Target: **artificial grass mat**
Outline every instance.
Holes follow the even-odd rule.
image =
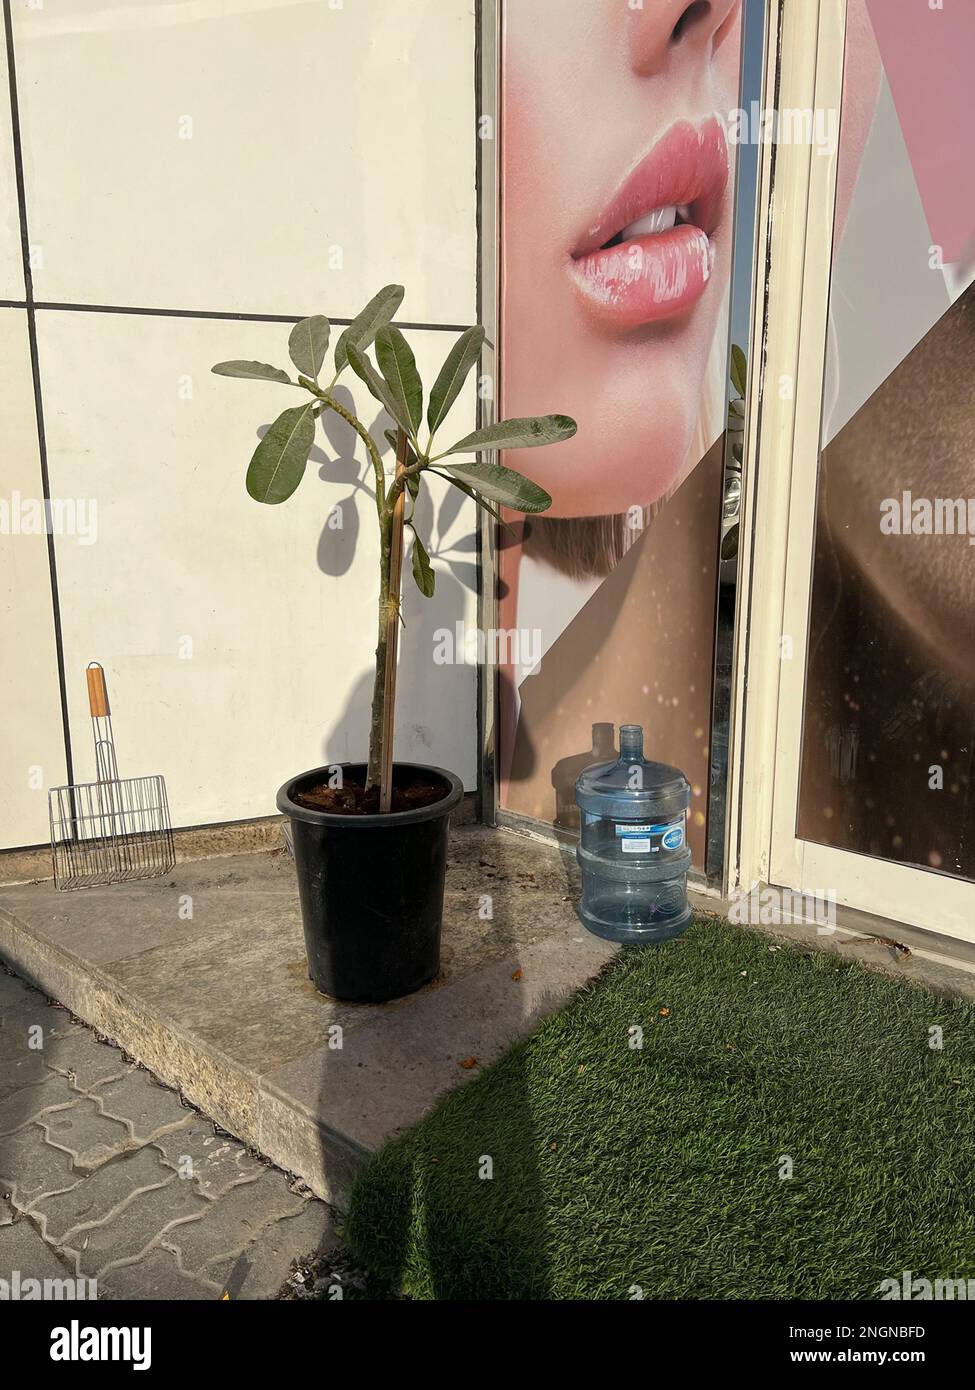
[[[885,1278],[975,1278],[975,1141],[975,1009],[818,952],[806,953],[724,923],[697,921],[684,937],[663,947],[624,951],[600,977],[471,1083],[448,1095],[422,1123],[385,1146],[355,1184],[345,1230],[351,1256],[387,1285],[423,1299],[876,1298]],[[643,1029],[643,1049],[632,1047],[634,1026]]]

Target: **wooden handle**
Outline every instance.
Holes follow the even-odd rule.
[[[93,664],[86,669],[90,712],[93,718],[110,716],[110,708],[103,667],[97,664]]]

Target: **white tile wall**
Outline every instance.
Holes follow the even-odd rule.
[[[18,204],[14,167],[12,131],[6,47],[0,35],[0,299],[23,299],[24,285]]]
[[[475,315],[474,5],[471,0],[42,0],[11,0],[34,290],[39,304],[296,316],[317,311],[348,320],[383,282],[408,286],[400,321],[427,325],[409,335],[429,381],[453,339],[435,325],[470,323]],[[228,356],[286,359],[287,324],[40,307],[36,320],[52,496],[97,504],[97,541],[59,535],[55,542],[75,779],[93,775],[83,668],[95,658],[107,666],[122,774],[166,773],[175,824],[188,825],[266,815],[284,778],[321,761],[364,757],[375,633],[375,517],[341,427],[319,441],[332,462],[312,467],[298,495],[278,509],[249,500],[242,481],[257,432],[294,398],[285,388],[214,378],[209,365]],[[46,787],[65,778],[46,543],[40,536],[2,550],[3,646],[21,657],[0,679],[0,696],[11,711],[0,749],[0,848],[46,839]],[[476,617],[472,505],[439,482],[419,516],[439,547],[437,599],[426,604],[407,579],[399,681],[397,756],[441,763],[476,784],[475,672],[432,663],[433,630]],[[24,312],[0,311],[5,428],[2,496],[14,487],[40,494],[39,456]],[[5,59],[0,47],[0,300],[24,298]],[[473,426],[473,390],[455,409],[458,435]],[[328,509],[342,502],[345,531],[324,531]],[[26,761],[44,767],[40,791],[26,789]]]
[[[272,814],[276,789],[288,776],[326,761],[364,758],[376,631],[376,522],[363,450],[353,460],[351,431],[339,421],[318,432],[318,454],[293,498],[274,508],[255,503],[244,491],[244,473],[261,428],[301,395],[284,386],[212,376],[210,365],[227,357],[253,357],[287,366],[287,325],[48,311],[38,321],[52,494],[97,500],[97,544],[57,543],[71,730],[78,778],[92,775],[84,667],[95,658],[108,670],[121,773],[165,773],[175,823],[186,825]],[[474,669],[433,665],[433,629],[475,619],[471,502],[438,480],[419,517],[443,553],[435,600],[423,601],[406,575],[406,627],[402,633],[396,756],[448,766],[475,785]],[[431,382],[453,335],[417,330],[410,335],[422,374]],[[473,427],[473,393],[457,404],[452,422],[458,437]],[[370,423],[379,409],[349,371],[358,408]],[[326,517],[341,502],[344,530],[327,530]]]
[[[44,261],[35,270],[35,296],[44,301],[267,313],[354,315],[378,284],[400,280],[410,287],[409,317],[416,322],[466,323],[473,319],[475,241],[473,23],[472,0],[142,0],[46,0],[39,10],[14,1],[30,235]]]
[[[47,787],[66,781],[51,592],[46,535],[21,532],[14,514],[24,523],[29,515],[24,504],[41,500],[42,491],[26,313],[18,309],[0,309],[0,419],[4,425],[0,460],[0,678],[0,849],[39,843],[48,838]]]

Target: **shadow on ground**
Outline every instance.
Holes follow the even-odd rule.
[[[975,1227],[966,1196],[975,1159],[975,1011],[971,1003],[947,999],[821,952],[807,953],[724,923],[698,921],[685,937],[658,948],[631,950],[471,1085],[451,1095],[420,1124],[385,1147],[355,1185],[345,1233],[352,1257],[376,1276],[420,1299],[875,1299],[907,1269],[929,1280],[964,1278],[975,1268]],[[478,1169],[487,1155],[494,1161],[490,1179]]]
[[[466,1297],[505,1298],[515,1283],[535,1298],[550,1297],[547,1255],[550,1246],[543,1183],[535,1155],[554,1141],[537,1119],[527,1053],[514,1044],[570,998],[567,977],[576,985],[595,972],[613,949],[586,937],[564,908],[571,886],[567,879],[562,899],[546,889],[545,906],[551,914],[553,897],[563,918],[558,936],[538,911],[538,940],[533,940],[522,915],[543,897],[534,864],[547,864],[546,873],[556,881],[568,872],[558,858],[534,856],[532,842],[486,834],[452,844],[446,887],[456,922],[458,890],[490,940],[488,963],[455,981],[385,1007],[381,1036],[385,1070],[414,1114],[430,1108],[440,1094],[448,1093],[452,1142],[447,1145],[394,1141],[384,1149],[384,1171],[389,1187],[382,1200],[381,1261],[368,1267],[375,1288],[402,1289],[420,1248],[430,1275],[426,1297],[449,1298],[459,1283]],[[375,1057],[358,1051],[367,1045],[367,1034],[352,1028],[338,1050],[323,1056],[318,1094],[319,1112],[328,1116],[335,1093],[348,1091],[348,1068],[364,1065],[363,1075],[375,1076]],[[486,1219],[490,1229],[496,1220],[505,1224],[505,1257],[500,1268],[480,1257],[471,1242]],[[348,1190],[348,1175],[331,1135],[323,1136],[322,1159],[326,1180],[336,1191]],[[480,1076],[502,1052],[506,1083],[500,1105],[494,1106]],[[479,1220],[458,1225],[458,1192]],[[375,1084],[362,1106],[376,1103]],[[424,1099],[414,1106],[410,1098],[414,1088]],[[507,1262],[523,1273],[513,1281]],[[360,1220],[353,1202],[352,1224]]]

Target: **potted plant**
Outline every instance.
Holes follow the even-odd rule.
[[[460,456],[554,444],[575,434],[575,421],[560,415],[508,420],[475,431],[446,448],[434,443],[481,350],[485,331],[478,325],[463,332],[451,348],[429,394],[423,430],[423,387],[408,340],[391,322],[405,291],[394,284],[381,290],[335,341],[331,378],[322,386],[321,376],[330,340],[330,322],[320,314],[299,322],[289,336],[289,354],[297,375],[257,361],[227,361],[212,367],[216,374],[267,381],[301,389],[305,399],[281,413],[258,444],[246,473],[247,492],[258,502],[277,505],[289,499],[302,479],[320,414],[332,409],[350,425],[364,446],[373,471],[379,540],[378,641],[367,761],[321,767],[291,778],[277,793],[277,807],[290,818],[310,977],[320,991],[346,1000],[379,1001],[409,993],[431,980],[439,970],[440,936],[449,816],[464,794],[459,778],[441,768],[392,762],[392,740],[404,527],[412,533],[412,576],[426,598],[434,594],[435,574],[414,522],[416,500],[428,474],[445,479],[500,521],[499,504],[528,514],[543,511],[552,504],[549,494],[514,470],[477,457],[460,462]],[[348,366],[361,379],[397,427],[385,436],[395,447],[395,474],[387,476],[380,445],[360,419],[335,398],[335,386]],[[375,363],[366,353],[374,345]]]

